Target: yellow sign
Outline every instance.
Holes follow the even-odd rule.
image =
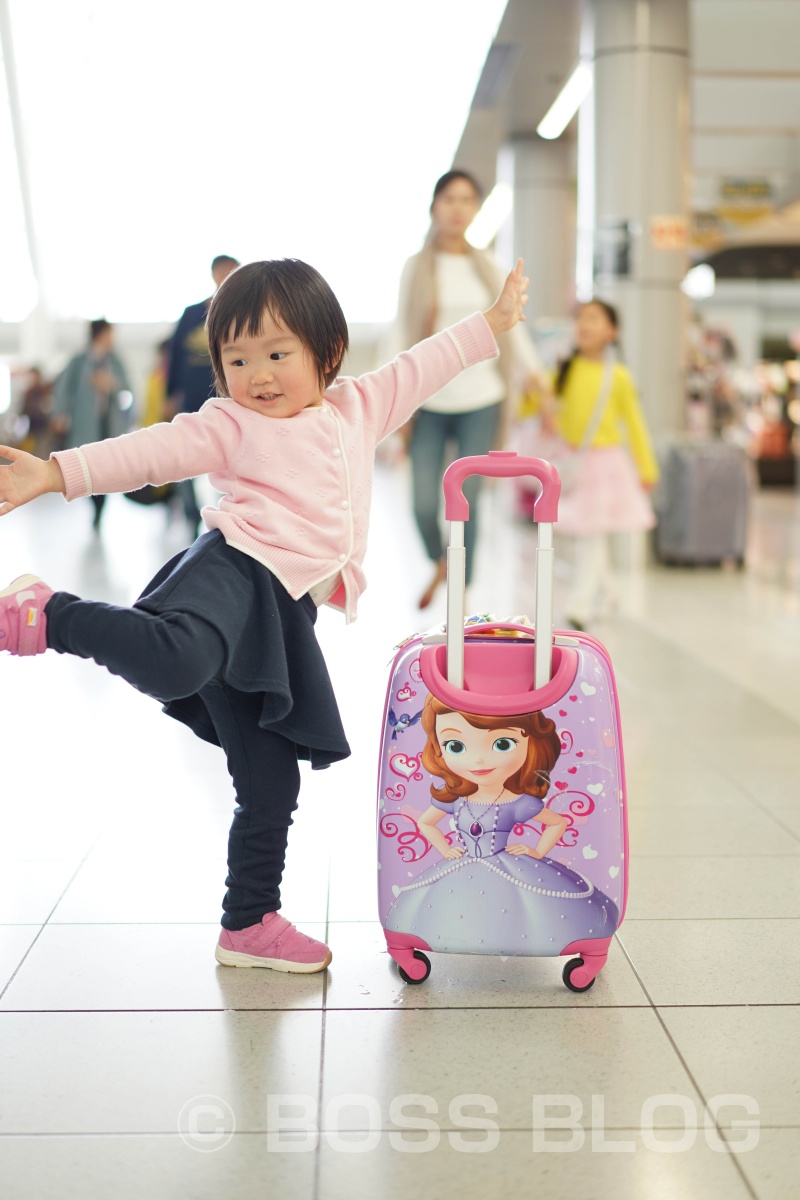
[[[757,179],[736,179],[724,180],[720,187],[720,194],[726,200],[769,201],[772,197],[772,186],[769,180],[755,178]]]

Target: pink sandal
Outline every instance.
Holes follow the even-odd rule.
[[[0,595],[0,648],[16,655],[23,656],[42,653],[47,649],[45,607],[54,592],[39,577],[30,574],[17,577]]]

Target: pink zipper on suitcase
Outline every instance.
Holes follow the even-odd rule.
[[[389,951],[406,983],[422,983],[432,971],[427,952],[525,956],[573,955],[562,972],[566,986],[576,992],[588,991],[606,960],[611,939],[625,913],[628,870],[627,811],[618,701],[611,661],[601,642],[583,633],[552,631],[553,562],[552,536],[560,492],[558,472],[544,460],[494,452],[454,462],[444,475],[446,514],[450,527],[446,634],[415,637],[401,646],[393,661],[384,712],[377,813],[379,912]],[[542,484],[535,508],[538,531],[535,625],[480,623],[464,627],[464,522],[470,516],[462,485],[468,475],[533,476]]]

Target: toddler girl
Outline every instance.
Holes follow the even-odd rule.
[[[211,304],[206,325],[218,392],[201,410],[124,436],[55,453],[48,462],[6,446],[0,452],[12,465],[0,467],[0,516],[48,491],[61,492],[68,500],[184,480],[207,472],[223,498],[202,512],[209,531],[163,567],[131,608],[121,608],[54,591],[35,575],[22,576],[0,594],[0,647],[20,656],[51,649],[92,659],[163,703],[165,711],[225,751],[237,801],[229,837],[227,889],[216,957],[220,963],[308,973],[325,969],[333,957],[327,946],[298,932],[278,911],[287,836],[299,790],[298,758],[319,769],[348,756],[348,747],[326,667],[313,630],[318,605],[328,603],[352,621],[366,581],[363,572],[374,452],[377,442],[402,425],[424,401],[467,366],[497,356],[496,336],[521,320],[527,282],[520,259],[493,305],[414,347],[381,369],[358,378],[336,378],[349,341],[344,315],[329,286],[314,269],[296,259],[243,265],[223,282]]]

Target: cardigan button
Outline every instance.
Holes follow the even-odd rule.
[[[349,501],[345,499],[346,500],[342,500],[341,504],[341,508],[344,509],[348,509],[349,507]]]
[[[341,451],[338,447],[333,449],[332,453],[333,457],[337,457],[341,456]]]
[[[346,554],[341,553],[343,554],[339,554],[338,559],[341,562],[345,562],[347,557]]]

